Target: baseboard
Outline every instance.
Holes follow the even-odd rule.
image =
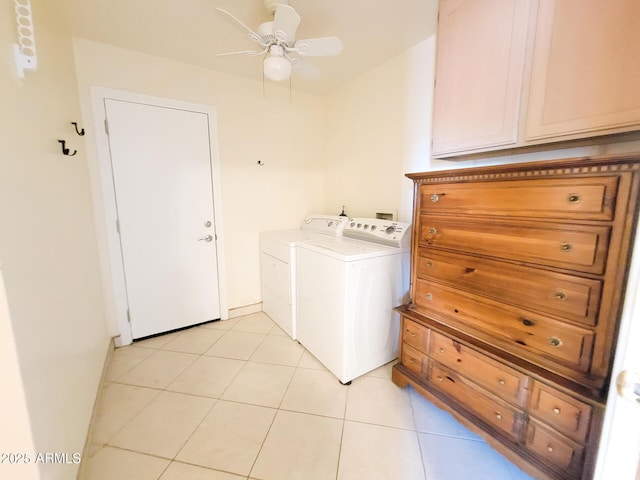
[[[260,302],[255,304],[229,309],[229,319],[240,317],[242,316],[260,312],[262,311],[262,302]]]
[[[76,479],[77,480],[82,480],[86,478],[85,475],[89,459],[97,452],[91,450],[96,446],[91,443],[93,436],[93,432],[105,385],[107,372],[115,349],[114,336],[109,342],[102,371],[100,378],[88,429],[87,435],[83,449],[82,458]]]

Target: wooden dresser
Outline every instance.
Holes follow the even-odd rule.
[[[561,160],[442,171],[406,175],[414,181],[414,209],[410,303],[397,309],[402,316],[399,361],[393,370],[393,380],[400,388],[410,384],[420,393],[482,436],[506,457],[537,478],[564,479],[589,479],[593,474],[630,258],[630,244],[636,230],[640,169],[640,156]]]

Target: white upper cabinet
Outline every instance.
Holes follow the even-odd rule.
[[[482,152],[640,130],[640,0],[440,0],[433,130],[433,156],[442,158]]]
[[[529,0],[440,0],[437,46],[437,64],[434,107],[433,155],[459,152],[472,149],[516,144],[529,8]]]
[[[540,0],[526,126],[526,140],[543,139],[576,134],[580,137],[638,129],[640,125],[640,0]]]

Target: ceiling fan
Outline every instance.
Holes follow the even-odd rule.
[[[295,34],[301,19],[298,13],[288,4],[288,0],[264,0],[265,7],[273,16],[273,21],[264,22],[254,30],[243,23],[226,10],[220,8],[216,9],[232,21],[237,26],[243,29],[249,38],[260,46],[259,50],[240,51],[218,54],[219,56],[232,55],[240,55],[255,56],[264,54],[263,67],[264,76],[270,80],[279,81],[290,79],[293,69],[308,77],[314,76],[317,72],[313,65],[301,57],[314,56],[332,56],[340,54],[343,48],[341,40],[335,36],[331,36],[299,40],[295,41]]]

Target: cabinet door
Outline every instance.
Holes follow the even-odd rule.
[[[636,0],[541,0],[538,17],[526,127],[526,140],[532,140],[566,136],[574,138],[638,129],[640,125],[640,26],[640,2]]]
[[[527,27],[529,14],[529,0],[440,0],[440,6],[437,45],[437,59],[434,110],[433,141],[433,155],[439,156],[495,146],[512,144],[516,142]]]

